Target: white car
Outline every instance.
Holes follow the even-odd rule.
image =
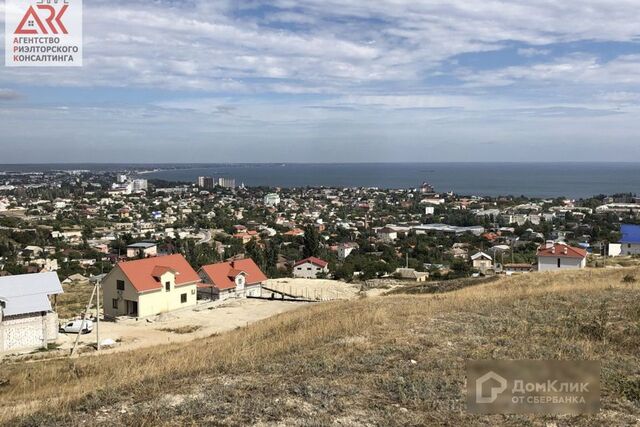
[[[85,320],[83,326],[83,320],[79,320],[74,320],[67,323],[61,326],[60,330],[65,333],[78,333],[87,334],[93,331],[93,321],[89,320]]]

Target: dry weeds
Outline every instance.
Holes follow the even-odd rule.
[[[338,422],[347,425],[627,425],[637,423],[640,416],[640,332],[639,285],[621,282],[624,275],[640,273],[636,268],[553,274],[534,274],[502,279],[498,282],[466,288],[449,294],[377,297],[312,305],[232,332],[184,344],[162,346],[125,353],[77,359],[4,366],[0,378],[0,419],[8,425],[204,425],[324,425]],[[603,411],[594,417],[468,416],[464,410],[464,360],[485,359],[587,359],[603,361]]]

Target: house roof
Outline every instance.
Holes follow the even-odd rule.
[[[429,273],[425,272],[419,272],[412,268],[396,268],[395,273],[400,275],[401,278],[410,279],[416,279],[429,276]]]
[[[218,289],[223,290],[235,288],[235,278],[240,274],[245,274],[246,285],[254,285],[268,280],[266,276],[255,263],[251,258],[228,262],[224,262],[202,266],[201,271],[206,274],[213,286]]]
[[[622,238],[620,243],[636,243],[640,244],[640,225],[624,224],[621,227]]]
[[[151,272],[152,277],[156,278],[160,278],[164,273],[170,272],[177,273],[177,271],[170,267],[166,266],[162,266],[158,265],[153,268]]]
[[[397,233],[397,231],[389,227],[384,227],[380,229],[379,228],[378,233],[385,234]]]
[[[506,269],[533,269],[533,265],[532,264],[520,263],[514,263],[510,264],[505,264],[503,267]]]
[[[173,254],[175,255],[164,256],[124,262],[117,264],[117,268],[121,269],[138,293],[162,289],[162,284],[155,279],[154,275],[162,274],[167,271],[171,270],[176,273],[175,284],[177,286],[194,283],[200,281],[199,277],[184,257],[180,254]]]
[[[295,263],[294,266],[295,267],[306,263],[310,263],[317,266],[321,268],[325,268],[328,264],[329,263],[321,259],[314,257],[309,257]]]
[[[538,249],[537,256],[541,257],[584,258],[587,256],[587,251],[583,249],[570,246],[565,244],[559,243],[555,243],[554,245],[549,247],[543,246]]]
[[[146,242],[137,242],[139,243],[134,243],[127,246],[127,248],[141,248],[146,249],[151,248],[157,246],[157,244],[156,243]]]
[[[471,259],[475,261],[476,260],[480,258],[484,258],[488,260],[492,260],[492,257],[489,255],[483,252],[479,252],[470,257],[472,258]]]
[[[0,277],[0,299],[5,303],[4,314],[9,316],[46,311],[51,311],[51,305],[48,297],[51,295],[62,294],[63,290],[56,272],[47,272],[49,273],[29,274]]]

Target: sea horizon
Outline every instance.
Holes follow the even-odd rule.
[[[42,172],[58,170],[82,170],[114,172],[127,170],[142,178],[172,182],[194,183],[199,176],[235,179],[237,186],[284,188],[320,187],[375,187],[385,189],[398,189],[417,188],[424,182],[430,183],[439,192],[451,192],[464,195],[491,196],[524,196],[532,198],[551,198],[555,197],[586,198],[601,194],[636,193],[640,188],[640,163],[636,162],[358,162],[324,163],[279,162],[271,163],[219,163],[64,163],[0,165],[0,172]]]

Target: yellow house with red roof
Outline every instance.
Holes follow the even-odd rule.
[[[197,286],[200,281],[199,276],[182,255],[177,254],[118,263],[107,275],[102,282],[104,316],[110,318],[125,316],[140,318],[148,317],[176,310],[195,306],[197,301]]]

